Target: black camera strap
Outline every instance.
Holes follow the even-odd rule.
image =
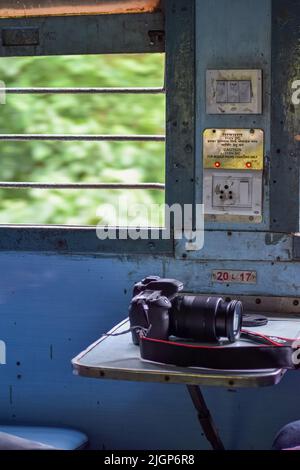
[[[149,361],[185,367],[195,367],[230,370],[235,370],[276,369],[280,368],[289,369],[295,369],[300,368],[300,340],[269,336],[251,332],[246,330],[242,330],[241,338],[252,340],[254,344],[249,344],[241,346],[226,346],[222,345],[206,346],[202,346],[191,343],[183,343],[150,338],[143,334],[140,337],[140,350],[142,358]]]

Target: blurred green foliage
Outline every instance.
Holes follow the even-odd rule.
[[[164,143],[154,143],[70,142],[0,142],[0,181],[60,182],[164,182]],[[0,133],[95,134],[165,134],[165,100],[163,95],[10,95],[6,96],[6,105],[0,106]],[[163,86],[164,56],[159,54],[139,55],[2,58],[0,62],[0,78],[8,87],[118,87]],[[111,203],[117,204],[119,197],[126,198],[130,203],[164,204],[164,193],[158,191],[134,190],[76,190],[2,189],[0,193],[0,223],[94,225],[98,223],[103,204]],[[113,223],[108,214],[102,223]]]

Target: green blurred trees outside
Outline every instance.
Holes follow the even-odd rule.
[[[63,182],[164,182],[164,143],[64,142],[0,142],[0,181]],[[163,95],[53,95],[10,95],[6,96],[6,105],[0,106],[0,133],[93,134],[165,134],[165,101]],[[0,80],[4,81],[7,87],[118,87],[163,86],[164,56],[159,54],[90,56],[4,58],[0,59]],[[118,197],[126,197],[129,202],[149,204],[153,203],[164,204],[164,193],[158,191],[134,190],[82,190],[0,189],[0,223],[36,224],[96,225],[100,221],[99,210],[106,203],[117,203]],[[108,215],[102,223],[112,223]]]

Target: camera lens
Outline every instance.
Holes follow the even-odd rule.
[[[234,300],[227,302],[221,297],[183,296],[178,296],[172,301],[173,307],[170,313],[170,334],[178,337],[191,339],[206,342],[217,341],[221,338],[225,338],[232,342],[239,338],[241,328],[243,308],[240,301]]]

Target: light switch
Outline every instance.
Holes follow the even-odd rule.
[[[228,86],[228,103],[239,103],[239,82],[237,81],[229,81]]]
[[[206,71],[206,112],[209,114],[218,114],[222,115],[231,114],[262,114],[262,71],[258,69],[213,69]]]
[[[239,81],[239,102],[242,103],[250,103],[251,101],[251,81],[249,80],[243,80]]]
[[[236,80],[232,81],[228,80],[216,80],[216,103],[251,103],[251,80]]]
[[[243,181],[240,181],[239,189],[239,193],[240,197],[239,196],[240,201],[240,205],[245,206],[247,206],[249,203],[249,181],[245,181],[247,180]]]
[[[229,82],[225,81],[218,80],[216,83],[216,102],[219,103],[227,103],[228,101],[228,83]]]

